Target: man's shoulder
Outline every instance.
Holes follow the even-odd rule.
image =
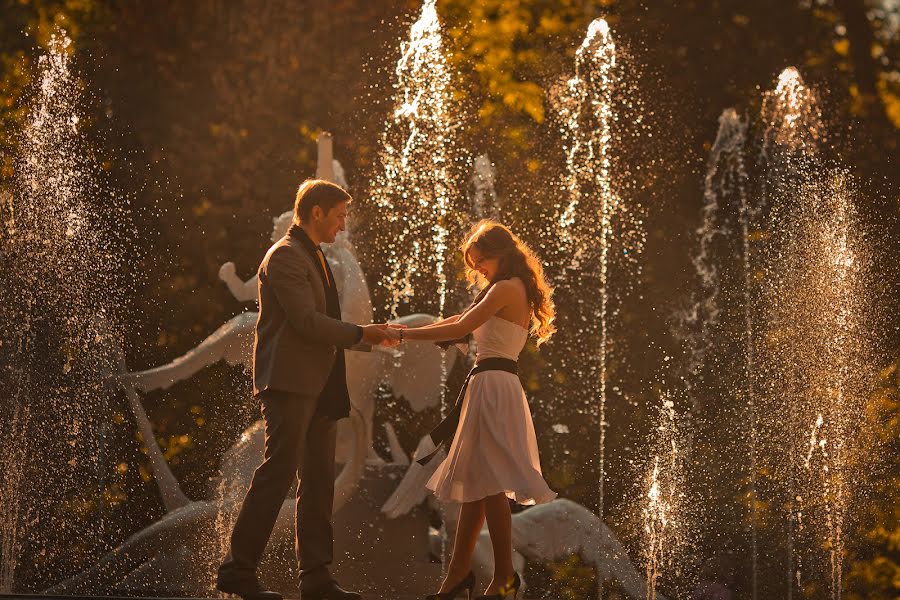
[[[299,243],[287,236],[285,236],[274,243],[267,251],[260,265],[261,269],[266,269],[269,265],[288,262],[302,267],[306,263],[303,259],[304,252]]]
[[[268,250],[265,255],[267,259],[276,254],[282,255],[288,253],[299,253],[302,249],[299,243],[288,236],[284,236],[275,242]]]

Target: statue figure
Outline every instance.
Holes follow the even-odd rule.
[[[351,398],[351,417],[338,423],[337,461],[345,465],[336,483],[335,512],[339,509],[356,486],[365,460],[375,463],[385,462],[372,449],[375,392],[382,382],[388,383],[397,396],[405,398],[416,412],[437,405],[440,399],[443,379],[455,360],[455,353],[444,354],[436,347],[419,349],[414,353],[405,353],[390,349],[377,348],[371,353],[347,353],[348,386]],[[192,350],[164,365],[143,371],[121,374],[118,379],[127,388],[132,387],[145,392],[155,389],[166,389],[178,381],[187,379],[204,367],[224,359],[228,364],[250,366],[253,336],[257,313],[248,311],[233,317]],[[344,320],[359,324],[372,323],[373,309],[367,284],[348,233],[341,232],[334,244],[323,244],[323,249],[335,276]],[[237,275],[234,263],[226,262],[220,269],[220,276],[236,299],[242,302],[257,302],[257,275],[243,282]],[[324,132],[319,139],[318,176],[346,186],[343,168],[332,156],[332,137]],[[275,241],[285,234],[291,222],[292,210],[274,218],[271,240]],[[435,319],[429,315],[415,314],[402,317],[396,321],[412,327],[427,324]],[[247,470],[242,476],[249,481],[257,453],[248,461],[233,460],[229,465]],[[391,428],[388,432],[391,448],[399,448]],[[263,430],[251,428],[252,433],[262,444]],[[393,462],[407,463],[407,457],[394,454]],[[248,452],[257,452],[256,443],[242,446]],[[169,469],[165,464],[154,465],[162,474]]]
[[[624,547],[609,527],[595,514],[579,504],[565,498],[558,498],[548,503],[539,505],[512,515],[513,562],[517,572],[523,573],[527,561],[546,562],[563,560],[574,554],[579,555],[584,562],[594,567],[598,581],[615,580],[631,598],[646,598],[646,582],[632,564]],[[423,503],[441,515],[444,530],[431,535],[431,552],[437,556],[441,554],[442,538],[454,539],[459,506],[441,504],[426,489],[425,484],[444,456],[444,450],[426,466],[417,463],[416,459],[426,456],[435,448],[430,436],[423,436],[403,477],[381,511],[390,519],[401,518]],[[493,572],[493,556],[489,534],[485,525],[480,534],[472,558],[472,569],[480,581],[490,580]],[[665,596],[657,593],[656,598],[665,600]]]
[[[211,481],[208,499],[193,502],[185,496],[163,457],[137,392],[167,388],[220,360],[249,367],[256,313],[249,311],[233,317],[190,351],[162,366],[138,372],[126,372],[123,352],[112,339],[103,344],[113,354],[122,371],[113,380],[124,389],[145,442],[167,515],[133,535],[89,569],[51,587],[44,594],[130,593],[205,596],[213,589],[214,575],[234,513],[246,490],[263,449],[262,421],[250,426],[222,458],[219,475]],[[444,355],[439,348],[419,345],[414,353],[401,354],[395,349],[347,354],[348,386],[351,398],[351,416],[339,423],[337,456],[344,466],[335,482],[335,519],[347,521],[347,527],[334,527],[349,536],[377,535],[378,545],[362,545],[365,556],[354,562],[363,586],[382,593],[415,592],[430,589],[440,576],[440,565],[428,563],[428,554],[440,555],[440,537],[429,534],[427,508],[441,513],[446,534],[453,536],[456,511],[440,505],[426,493],[427,468],[409,460],[390,424],[386,424],[392,462],[386,462],[372,450],[372,428],[377,387],[384,381],[417,412],[439,403],[444,379],[455,361],[455,349]],[[646,585],[611,530],[593,513],[572,501],[559,499],[512,516],[515,569],[522,572],[526,560],[543,562],[564,559],[575,552],[596,569],[599,580],[616,579],[631,598],[645,597]],[[342,232],[334,243],[324,248],[335,277],[345,321],[371,323],[373,310],[368,288],[349,236]],[[296,583],[292,557],[294,501],[288,497],[278,516],[269,550],[262,564],[262,575],[270,585],[287,589]],[[257,301],[257,279],[240,280],[233,262],[224,263],[218,273],[236,299],[247,303]],[[346,186],[340,164],[332,158],[330,135],[320,137],[317,176]],[[489,537],[482,531],[473,558],[473,569],[484,578],[493,571]],[[292,220],[289,211],[273,219],[272,240],[282,236]],[[431,315],[413,314],[397,320],[412,327],[434,322]],[[427,435],[416,450],[416,458],[430,452]],[[489,208],[491,200],[481,195],[480,207]],[[485,158],[481,172],[494,176]],[[361,481],[367,494],[353,495]],[[493,198],[492,186],[480,190]],[[346,546],[361,548],[355,539]]]

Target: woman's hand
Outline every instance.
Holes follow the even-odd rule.
[[[393,339],[396,339],[396,345],[404,341],[404,332],[408,327],[407,325],[398,323],[388,323],[388,328],[397,336]]]

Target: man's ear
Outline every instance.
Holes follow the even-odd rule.
[[[311,210],[310,215],[310,221],[317,221],[323,219],[324,214],[320,205],[314,205]]]

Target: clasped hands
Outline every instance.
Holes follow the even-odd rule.
[[[402,325],[383,323],[381,324],[373,324],[362,326],[363,333],[362,342],[371,345],[380,345],[389,347],[398,346],[402,340],[400,330],[406,327]]]

